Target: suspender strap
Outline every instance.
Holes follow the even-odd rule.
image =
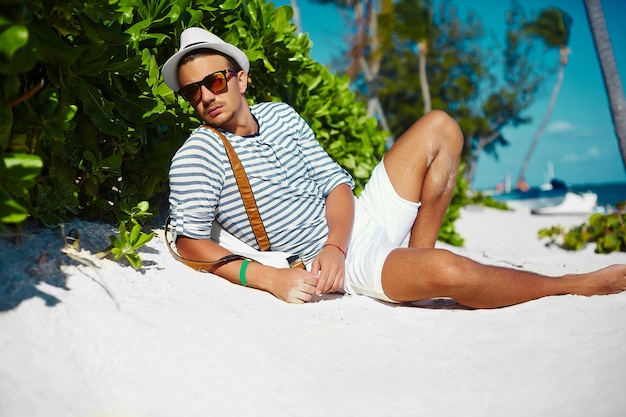
[[[168,216],[165,223],[165,238],[167,246],[172,256],[178,261],[198,271],[211,272],[216,268],[220,266],[236,260],[250,259],[241,255],[232,254],[213,261],[198,261],[185,258],[178,254],[174,247],[173,239],[171,239],[169,235],[170,231],[170,217]]]
[[[241,196],[248,217],[255,237],[259,246],[261,251],[266,251],[270,249],[270,243],[259,212],[249,181],[243,166],[235,151],[230,143],[222,132],[210,126],[203,126],[210,129],[219,135],[224,144]]]

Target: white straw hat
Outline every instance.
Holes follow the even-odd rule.
[[[180,88],[178,80],[178,66],[181,59],[186,55],[195,50],[199,49],[208,48],[223,53],[230,57],[241,66],[242,70],[248,73],[250,64],[246,54],[236,47],[223,41],[222,39],[204,29],[197,27],[192,27],[183,31],[180,38],[180,46],[179,51],[169,58],[163,66],[162,72],[165,83],[177,93]]]

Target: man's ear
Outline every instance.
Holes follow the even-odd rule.
[[[247,73],[243,71],[239,71],[237,77],[239,88],[239,89],[242,94],[246,92],[248,83],[248,77]]]

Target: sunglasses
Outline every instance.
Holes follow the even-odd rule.
[[[219,94],[228,91],[228,82],[232,76],[236,75],[238,72],[232,69],[228,69],[215,72],[206,76],[203,80],[182,87],[177,93],[192,105],[200,101],[202,96],[201,89],[203,85],[214,94]]]

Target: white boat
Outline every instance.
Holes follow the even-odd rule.
[[[571,191],[565,182],[554,177],[554,171],[552,163],[548,161],[548,171],[543,184],[537,187],[532,187],[526,190],[515,189],[511,189],[509,175],[505,177],[504,191],[491,194],[494,199],[506,203],[511,209],[530,209],[532,214],[591,214],[595,209],[597,201],[597,195],[592,192],[588,192],[579,194]]]
[[[568,192],[566,188],[552,188],[548,189],[544,188],[534,187],[526,191],[518,190],[513,190],[509,192],[495,193],[491,195],[495,200],[506,203],[509,208],[516,209],[525,208],[530,210],[546,207],[556,206],[563,202]]]
[[[593,213],[595,209],[597,201],[597,194],[590,192],[580,193],[580,194],[568,191],[561,203],[553,206],[541,207],[531,209],[531,214],[552,215],[589,215]]]

